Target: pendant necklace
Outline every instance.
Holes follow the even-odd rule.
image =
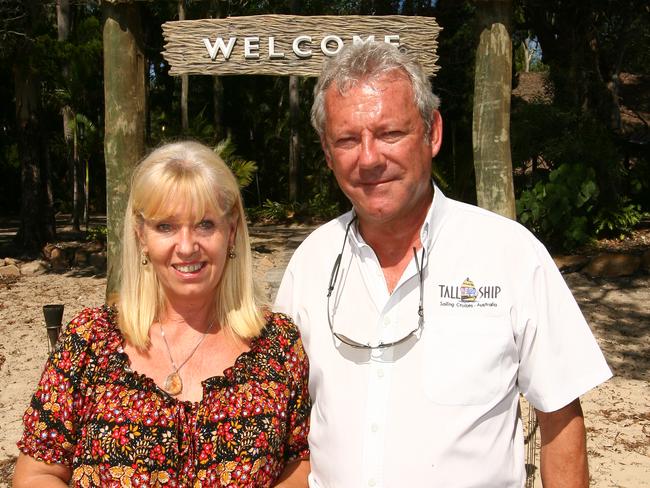
[[[163,389],[172,396],[177,396],[183,391],[183,385],[181,377],[179,373],[180,369],[185,365],[194,354],[213,326],[214,322],[212,322],[203,334],[186,359],[178,366],[174,362],[169,345],[166,338],[161,322],[159,325],[162,337],[168,353],[169,358],[173,368],[173,370],[166,378],[163,385]]]

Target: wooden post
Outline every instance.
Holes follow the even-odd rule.
[[[138,7],[134,3],[126,2],[113,3],[108,1],[103,1],[104,24],[103,29],[105,108],[105,142],[108,244],[107,295],[109,303],[114,301],[114,296],[119,290],[119,271],[121,242],[123,219],[130,187],[130,179],[133,168],[144,154],[145,118],[145,79],[144,56],[141,46],[140,19]]]
[[[512,219],[516,217],[510,143],[510,108],[512,65],[512,46],[509,29],[513,9],[511,0],[476,0],[478,8],[477,13],[481,28],[480,37],[476,55],[473,120],[473,144],[477,199],[478,205]]]

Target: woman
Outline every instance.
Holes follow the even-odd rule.
[[[14,486],[164,486],[226,486],[231,487],[306,486],[308,463],[307,437],[310,402],[307,387],[308,364],[297,329],[283,314],[264,313],[255,300],[249,240],[240,193],[234,175],[211,149],[192,141],[165,145],[148,155],[135,170],[124,222],[120,292],[116,308],[86,309],[70,322],[48,362],[36,392],[24,416],[25,431],[18,445],[21,451],[15,470]]]

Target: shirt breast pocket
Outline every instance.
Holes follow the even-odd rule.
[[[485,318],[475,317],[454,317],[446,316],[436,320],[435,324],[424,329],[422,337],[424,347],[422,377],[422,385],[426,396],[436,404],[466,406],[488,404],[499,394],[503,395],[508,386],[508,380],[505,373],[509,345],[513,343],[511,330],[504,318],[492,317]]]

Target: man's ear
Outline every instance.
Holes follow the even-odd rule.
[[[321,145],[325,158],[327,164],[330,169],[334,169],[332,167],[332,158],[326,142],[323,135],[320,139]]]
[[[441,115],[439,111],[435,110],[433,114],[431,130],[429,137],[430,144],[431,146],[432,158],[436,156],[440,150],[442,142],[443,128],[443,124]]]

